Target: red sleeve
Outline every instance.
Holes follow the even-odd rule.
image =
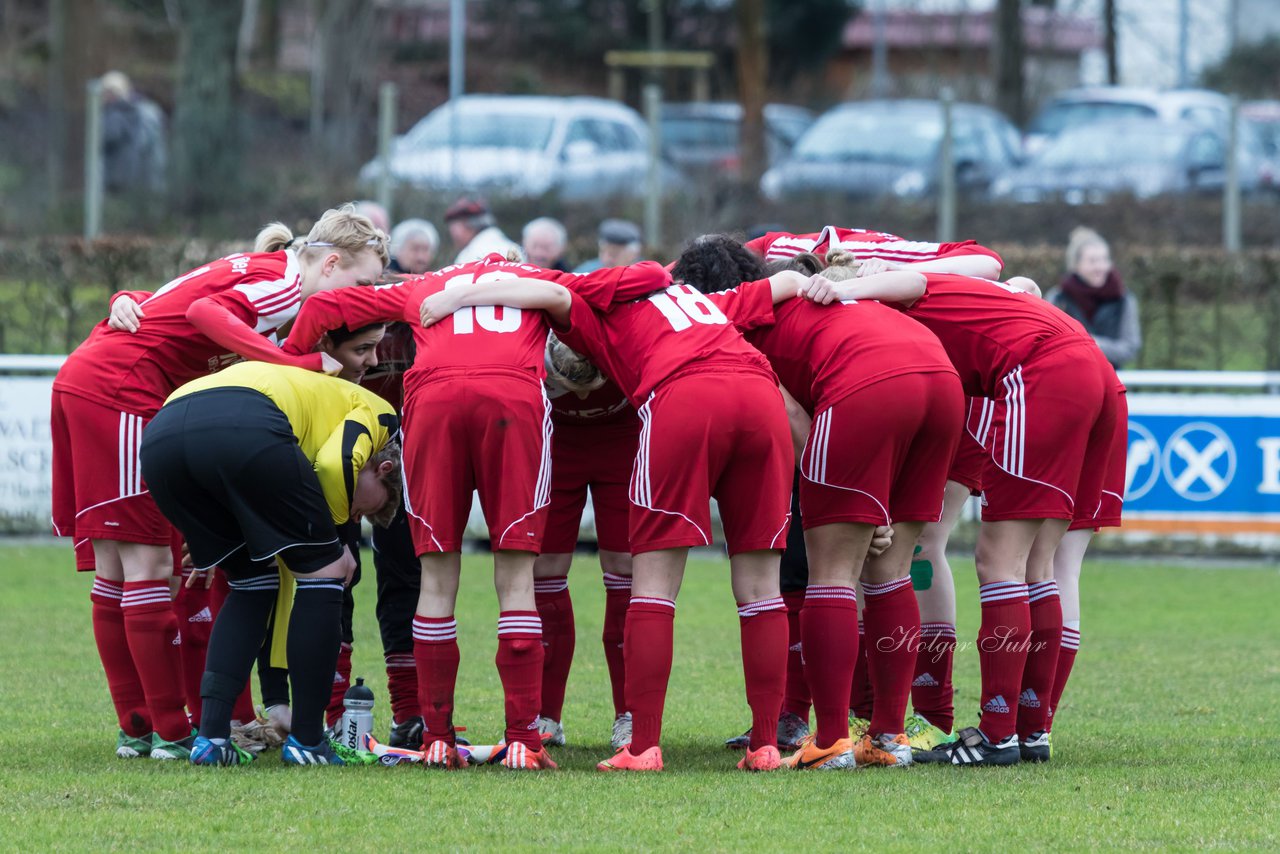
[[[743,244],[743,246],[761,258],[765,257],[777,233],[771,232]]]
[[[999,263],[1003,270],[1003,258],[993,250],[982,245],[972,240],[958,242],[944,243],[940,244],[937,259],[973,255],[985,255],[994,259]]]
[[[186,312],[186,318],[197,330],[215,343],[248,360],[295,366],[319,372],[322,368],[321,353],[310,353],[300,356],[288,354],[245,325],[244,321],[224,305],[211,299],[195,300]]]
[[[744,332],[758,327],[772,325],[775,321],[772,287],[770,279],[764,279],[742,284],[736,288],[706,295],[740,331]]]
[[[405,316],[406,306],[417,284],[417,280],[398,284],[356,287],[321,292],[313,295],[303,302],[284,347],[285,351],[294,354],[311,353],[326,331],[344,326],[354,330],[373,323],[410,319]]]
[[[120,297],[127,297],[131,299],[136,303],[140,304],[146,300],[153,296],[153,292],[143,291],[122,291],[114,294],[110,297],[108,305],[109,309]]]
[[[616,303],[633,301],[668,287],[672,282],[670,274],[662,265],[652,261],[645,261],[633,265],[596,271],[581,278],[589,280],[601,274],[605,284],[587,282],[585,286],[581,279],[577,285],[565,284],[583,298],[592,308],[603,310]]]
[[[572,349],[586,356],[608,376],[612,377],[611,352],[607,343],[607,337],[600,319],[586,301],[576,293],[571,292],[571,306],[568,324],[561,324],[553,321],[551,325],[557,337]]]

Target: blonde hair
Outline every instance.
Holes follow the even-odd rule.
[[[348,203],[334,209],[327,210],[314,225],[304,239],[296,238],[288,226],[280,222],[270,223],[259,232],[254,243],[254,252],[275,252],[292,247],[299,255],[310,250],[335,249],[348,260],[365,251],[374,251],[380,258],[384,267],[390,262],[390,256],[387,235],[375,226],[368,217],[358,213],[354,205]]]
[[[1065,255],[1066,269],[1070,272],[1074,272],[1079,262],[1080,256],[1084,249],[1088,246],[1096,244],[1108,249],[1109,247],[1105,239],[1095,231],[1086,227],[1080,226],[1073,229],[1070,233]]]
[[[828,252],[826,258],[827,268],[821,271],[821,275],[831,281],[843,281],[855,278],[862,263],[854,254],[842,249],[835,249]]]

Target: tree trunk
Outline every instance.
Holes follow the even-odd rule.
[[[996,98],[998,107],[1015,125],[1022,126],[1025,121],[1024,44],[1021,17],[1021,0],[998,0],[995,23]]]
[[[327,0],[318,23],[327,30],[320,35],[320,52],[324,65],[332,72],[325,75],[320,104],[324,115],[320,137],[322,148],[330,165],[342,171],[367,159],[371,153],[374,137],[377,63],[352,58],[372,57],[377,54],[377,20],[375,5],[367,0]]]
[[[179,15],[178,73],[172,145],[176,199],[187,210],[197,213],[228,198],[237,184],[243,141],[243,131],[238,104],[238,83],[235,68],[242,3],[223,0],[173,0]]]
[[[84,160],[85,96],[88,79],[102,72],[97,38],[99,9],[96,0],[54,0],[50,8],[51,51],[48,82],[51,108],[48,156],[48,171],[50,198],[56,202],[64,192],[80,186]]]
[[[757,184],[766,166],[765,132],[763,111],[767,95],[766,88],[768,54],[765,27],[766,14],[764,0],[737,0],[735,6],[737,37],[737,62],[739,98],[743,112],[740,141],[741,157],[741,178],[745,186],[753,186]]]
[[[1117,39],[1116,0],[1104,0],[1103,12],[1104,22],[1104,40],[1107,68],[1107,81],[1109,85],[1118,85],[1119,77]]]

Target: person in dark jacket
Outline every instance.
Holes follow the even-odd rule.
[[[1082,324],[1114,367],[1118,369],[1135,360],[1141,348],[1142,340],[1137,300],[1126,288],[1113,266],[1108,245],[1099,234],[1082,226],[1072,231],[1066,252],[1067,274],[1058,286],[1046,296],[1049,301]]]

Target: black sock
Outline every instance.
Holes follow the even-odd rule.
[[[288,672],[286,668],[275,667],[271,666],[272,642],[274,637],[276,613],[273,612],[266,635],[258,656],[257,665],[262,703],[263,708],[267,709],[277,705],[289,706],[290,700],[289,695]]]
[[[303,746],[319,745],[323,737],[325,711],[329,701],[341,640],[341,615],[344,585],[341,579],[321,578],[298,578],[288,633],[287,647],[292,698],[292,735]]]
[[[279,577],[273,566],[270,573],[229,581],[230,590],[212,628],[201,686],[202,704],[200,734],[207,738],[229,738],[232,709],[249,676],[256,655],[262,644],[269,616],[278,592]]]

